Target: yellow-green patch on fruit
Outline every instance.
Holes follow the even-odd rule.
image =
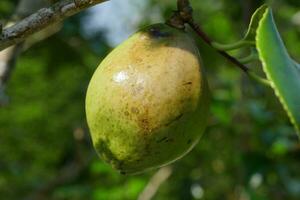
[[[194,42],[186,33],[163,24],[156,24],[145,28],[132,36],[112,51],[101,63],[92,77],[87,91],[86,106],[87,119],[94,145],[100,157],[122,173],[131,174],[162,166],[179,159],[193,148],[201,136],[205,128],[209,105],[209,93],[207,84],[201,64],[198,50]]]

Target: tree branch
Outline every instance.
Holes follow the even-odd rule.
[[[166,23],[176,28],[180,29],[184,29],[186,27],[183,25],[188,24],[194,30],[197,35],[201,37],[203,41],[207,43],[209,46],[213,47],[212,42],[213,42],[211,38],[204,32],[198,24],[194,21],[193,16],[193,10],[190,4],[189,0],[177,0],[177,11],[175,11],[173,15]],[[248,67],[243,64],[237,60],[237,59],[230,55],[225,51],[216,49],[218,53],[224,57],[229,61],[242,70],[247,74],[249,70]]]
[[[23,41],[29,36],[45,28],[54,23],[60,22],[69,17],[85,9],[93,6],[100,3],[107,1],[108,0],[63,0],[58,2],[47,8],[43,8],[39,10],[35,13],[25,18],[19,22],[7,28],[2,31],[2,35],[0,37],[0,51],[12,45],[18,44]]]

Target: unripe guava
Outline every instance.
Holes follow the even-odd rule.
[[[127,174],[139,173],[148,169],[155,168],[168,164],[180,158],[191,150],[199,140],[205,128],[209,104],[209,93],[205,76],[201,64],[198,50],[193,40],[183,31],[168,26],[164,24],[155,24],[143,29],[132,36],[116,48],[104,59],[95,72],[90,82],[86,98],[86,108],[87,120],[90,130],[94,146],[100,157],[122,173]]]

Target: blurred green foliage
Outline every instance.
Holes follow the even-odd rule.
[[[22,54],[7,89],[11,102],[6,106],[0,108],[0,199],[28,199],[79,200],[83,199],[100,200],[136,200],[156,171],[134,176],[123,176],[114,171],[97,157],[91,143],[85,119],[84,103],[86,90],[89,80],[100,61],[111,50],[101,31],[92,37],[86,37],[81,28],[81,21],[89,12],[84,12],[67,20],[59,33],[33,46]],[[300,199],[300,146],[296,135],[286,115],[271,90],[249,80],[244,74],[221,57],[199,39],[195,39],[198,43],[208,77],[212,94],[211,114],[207,131],[195,149],[182,159],[172,165],[173,171],[169,179],[162,184],[153,199],[159,200],[226,199],[246,200],[289,199]],[[211,37],[220,42],[227,43],[238,40],[246,29],[250,16],[260,4],[269,3],[273,7],[275,18],[288,49],[296,60],[300,60],[300,27],[291,21],[300,6],[298,0],[254,0],[191,0],[195,13],[195,19]],[[149,6],[149,10],[155,6],[166,19],[175,8],[175,1],[152,0]],[[0,0],[0,18],[7,18],[12,14],[16,5],[16,1]],[[262,74],[259,63],[255,63],[250,67]],[[247,55],[247,51],[232,52],[237,56]],[[143,25],[148,23],[146,18]]]

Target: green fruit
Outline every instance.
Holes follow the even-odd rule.
[[[184,32],[163,24],[157,24],[148,27],[135,34],[111,52],[98,67],[91,80],[87,91],[86,106],[87,119],[94,145],[100,157],[124,174],[131,174],[162,166],[175,161],[190,151],[195,145],[201,136],[205,128],[209,104],[209,93],[205,76],[202,69],[198,50],[192,39]]]

